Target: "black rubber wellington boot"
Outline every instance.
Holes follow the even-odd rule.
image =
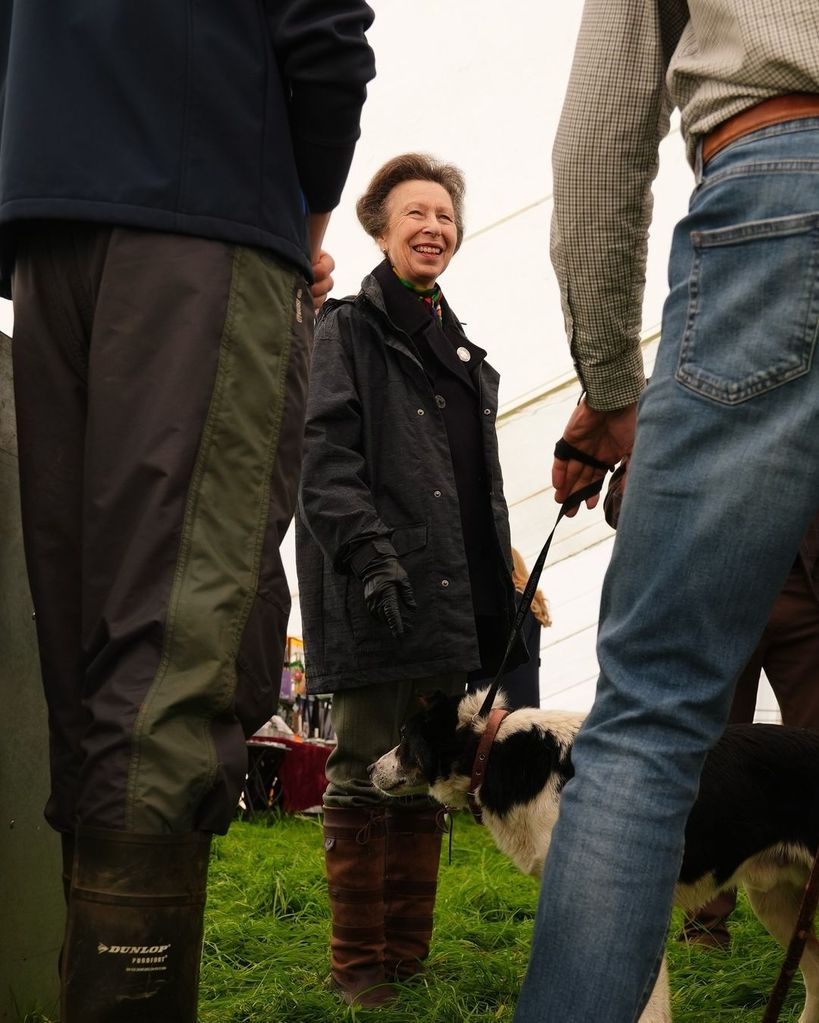
[[[76,836],[76,848],[61,975],[61,1023],[196,1023],[199,974],[210,841],[210,835],[202,832],[158,835],[80,828]]]

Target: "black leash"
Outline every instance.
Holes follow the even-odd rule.
[[[476,717],[484,717],[490,712],[500,686],[507,662],[513,647],[520,633],[523,622],[532,602],[553,537],[558,525],[565,514],[601,491],[605,476],[570,495],[561,506],[553,528],[535,562],[517,608],[502,661]],[[602,470],[611,471],[614,467],[598,460],[584,452],[580,451],[561,438],[555,448],[555,456],[562,460],[574,459]]]

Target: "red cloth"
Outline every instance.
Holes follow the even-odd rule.
[[[331,744],[300,741],[277,735],[269,740],[288,746],[288,751],[284,756],[278,773],[282,786],[282,807],[285,812],[298,812],[321,804],[327,781],[325,771],[325,765],[332,748]],[[254,736],[254,742],[263,741],[262,737]]]

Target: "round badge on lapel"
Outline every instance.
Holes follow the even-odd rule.
[[[466,362],[470,361],[471,356],[469,350],[462,346],[461,346],[456,349],[456,353],[459,358],[462,362]]]

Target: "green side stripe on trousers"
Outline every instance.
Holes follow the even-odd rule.
[[[235,659],[255,594],[269,506],[271,472],[276,455],[285,398],[285,381],[291,343],[295,275],[256,250],[235,247],[230,291],[213,391],[188,492],[184,522],[170,598],[164,643],[159,667],[140,710],[134,731],[128,781],[126,829],[145,832],[190,831],[196,808],[216,778],[217,761],[209,727],[210,720],[231,707],[236,685]]]

